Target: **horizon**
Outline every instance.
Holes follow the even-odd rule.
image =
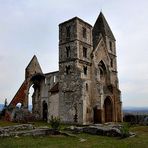
[[[148,109],[148,106],[122,106],[122,109],[129,108],[143,108]],[[4,105],[4,103],[0,103],[0,105]],[[29,106],[32,106],[32,104],[29,104]],[[9,103],[8,102],[8,104],[9,104]]]

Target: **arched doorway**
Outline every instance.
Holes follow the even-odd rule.
[[[43,101],[43,120],[46,121],[47,121],[48,108],[46,101]]]
[[[29,91],[28,95],[29,93],[28,98],[28,109],[31,113],[32,111],[33,105],[33,101],[34,89],[32,84],[30,88],[29,87]]]
[[[113,120],[113,108],[111,100],[109,97],[107,97],[104,102],[104,108],[105,118],[105,122],[112,122]]]
[[[101,123],[101,109],[98,109],[97,105],[96,108],[95,106],[93,110],[94,112],[94,123]]]

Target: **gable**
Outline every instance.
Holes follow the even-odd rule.
[[[94,49],[92,55],[93,53],[93,59],[94,63],[98,64],[101,60],[105,62],[105,66],[107,64],[108,65],[110,60],[108,51],[107,50],[106,46],[104,42],[103,38],[101,39],[100,40],[96,48]]]
[[[26,74],[25,72],[26,78],[30,77],[35,74],[37,73],[41,73],[42,74],[43,73],[39,63],[37,57],[36,58],[35,54],[29,63],[25,70]]]
[[[105,40],[106,40],[106,36],[107,37],[115,41],[115,38],[106,20],[102,12],[101,12],[98,17],[95,23],[92,31],[93,37],[93,46],[95,49],[97,45],[99,41],[98,40],[101,33],[104,39]]]

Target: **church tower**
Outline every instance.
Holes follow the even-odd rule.
[[[102,12],[99,15],[99,16],[93,28],[93,42],[94,50],[98,44],[98,39],[101,34],[106,45],[107,51],[108,51],[110,64],[109,64],[111,72],[112,72],[111,77],[115,77],[112,79],[116,80],[114,82],[110,82],[112,83],[118,87],[117,69],[116,54],[116,41],[114,36],[104,16]]]
[[[86,118],[86,113],[87,111],[86,104],[89,104],[89,98],[91,97],[90,88],[91,82],[90,84],[91,67],[90,69],[91,63],[91,55],[90,57],[92,50],[92,26],[80,19],[76,17],[75,17],[59,25],[59,102],[60,106],[59,107],[59,114],[63,122],[80,123],[85,123],[87,119]]]
[[[96,85],[96,88],[99,88],[94,97],[98,99],[98,101],[94,100],[94,106],[97,104],[95,109],[94,110],[94,116],[99,116],[101,117],[97,119],[94,117],[94,119],[96,123],[103,122],[111,122],[122,121],[121,111],[121,107],[120,92],[118,84],[117,68],[116,53],[116,41],[114,36],[102,12],[101,12],[98,17],[92,31],[93,37],[93,46],[94,50],[93,55],[94,55],[92,67],[94,67],[94,71],[96,71],[100,74],[96,75],[94,73],[96,72],[93,72],[93,77],[96,77],[101,79],[94,81],[93,85]],[[95,94],[95,92],[92,93]],[[95,103],[98,102],[100,102],[99,103]]]

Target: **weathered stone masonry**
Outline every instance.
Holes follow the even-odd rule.
[[[77,17],[75,17],[59,25],[59,71],[45,74],[43,73],[35,55],[29,64],[26,69],[26,74],[25,81],[12,100],[9,107],[15,107],[17,103],[21,103],[24,108],[28,108],[28,93],[31,86],[35,89],[32,97],[33,109],[32,111],[36,118],[37,119],[41,119],[49,121],[51,115],[55,116],[59,116],[64,123],[73,123],[86,124],[95,123],[114,122],[118,122],[122,121],[122,118],[120,92],[118,84],[117,67],[115,38],[105,18],[101,12],[95,23],[93,27],[91,25]],[[11,116],[11,112],[7,113]]]

